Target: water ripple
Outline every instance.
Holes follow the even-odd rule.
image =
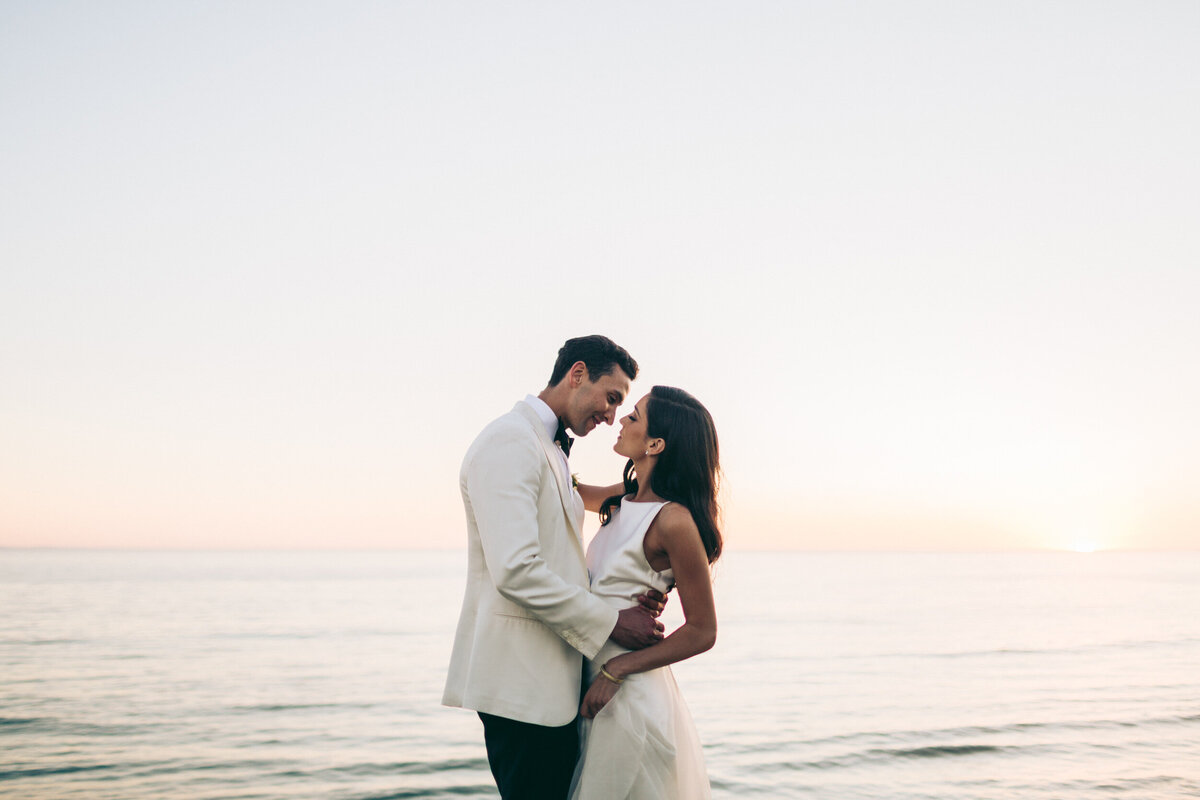
[[[802,746],[811,747],[834,744],[859,743],[885,744],[934,739],[957,739],[1043,731],[1049,732],[1127,729],[1177,725],[1191,725],[1200,722],[1200,714],[1186,714],[1128,720],[1113,719],[1099,720],[1068,720],[1053,722],[1014,723],[997,726],[966,726],[931,729],[918,729],[887,731],[864,731],[825,737],[787,742],[788,747]],[[762,751],[761,742],[742,744],[726,743],[720,746],[723,751],[733,754],[753,753]]]

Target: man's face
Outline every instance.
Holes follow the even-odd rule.
[[[620,367],[614,367],[611,373],[592,381],[585,367],[580,362],[574,369],[582,369],[582,375],[574,374],[579,380],[568,403],[568,411],[564,422],[576,435],[585,436],[601,423],[613,424],[617,410],[629,392],[631,380]]]

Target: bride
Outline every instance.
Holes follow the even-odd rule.
[[[694,397],[678,388],[656,386],[623,418],[614,451],[629,458],[624,471],[624,484],[610,487],[578,486],[587,508],[599,512],[602,525],[586,551],[592,591],[619,609],[637,605],[637,597],[652,588],[664,593],[675,587],[686,622],[660,642],[640,651],[627,651],[610,640],[587,666],[590,685],[582,701],[581,755],[572,784],[571,800],[648,800],[709,798],[711,794],[698,737],[669,665],[710,649],[715,642],[717,623],[709,568],[722,550],[722,537],[717,525],[718,440],[710,414]]]

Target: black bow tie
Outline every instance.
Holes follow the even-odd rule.
[[[565,424],[559,417],[557,429],[555,433],[554,441],[561,448],[565,455],[569,457],[569,453],[573,442],[572,436],[567,435]]]

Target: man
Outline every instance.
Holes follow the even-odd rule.
[[[579,749],[576,719],[579,705],[583,657],[592,657],[609,638],[632,650],[648,646],[662,637],[662,626],[655,618],[662,596],[643,599],[644,606],[617,611],[590,594],[581,531],[584,513],[583,501],[573,487],[567,459],[572,441],[566,428],[583,437],[601,423],[612,425],[639,367],[625,350],[602,335],[569,339],[559,351],[549,384],[537,397],[528,396],[508,413],[487,425],[467,451],[460,473],[460,488],[466,513],[468,534],[468,580],[442,703],[476,710],[482,720],[489,763],[503,800],[562,800],[567,795]]]

